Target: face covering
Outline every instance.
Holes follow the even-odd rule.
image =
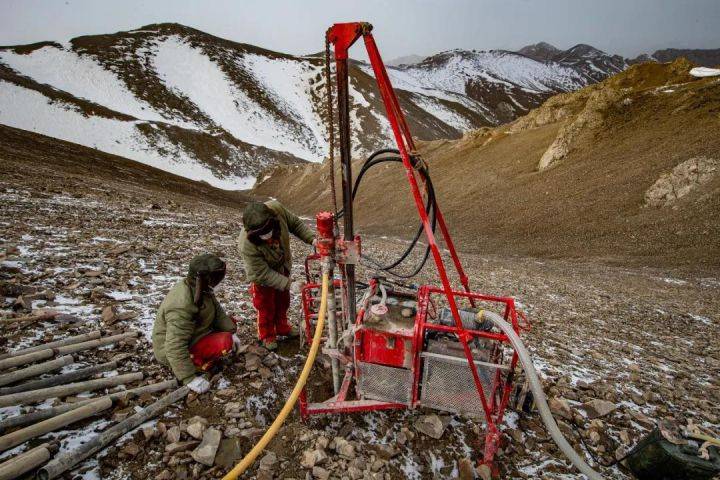
[[[259,238],[264,241],[266,241],[272,238],[273,232],[272,230],[263,235],[259,235]]]

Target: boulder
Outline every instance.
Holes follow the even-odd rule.
[[[169,455],[173,455],[177,453],[189,450],[198,445],[198,441],[192,440],[190,441],[180,442],[176,442],[168,444],[165,448],[165,452],[169,454]]]
[[[262,365],[261,358],[257,354],[253,353],[247,353],[245,356],[245,369],[248,371],[256,371]]]
[[[278,461],[275,453],[271,451],[267,453],[260,459],[258,467],[263,470],[271,472],[274,468]]]
[[[207,428],[204,432],[201,444],[192,452],[192,458],[197,462],[209,466],[213,466],[215,458],[222,436],[221,432],[214,428]]]
[[[317,467],[313,467],[312,472],[313,477],[317,480],[328,480],[330,476],[330,472],[327,470],[321,467],[315,466]]]
[[[435,439],[439,439],[443,436],[445,429],[449,422],[450,421],[443,421],[437,414],[434,414],[421,416],[414,424],[415,429],[422,433]]]
[[[216,465],[226,470],[230,469],[243,457],[240,439],[236,438],[228,438],[221,440],[215,459],[215,465]]]
[[[601,418],[607,415],[617,409],[617,405],[611,402],[605,400],[599,399],[594,399],[589,401],[582,404],[582,408],[584,409],[587,414],[589,419]]]
[[[191,418],[188,424],[187,429],[187,433],[192,437],[199,440],[202,440],[204,432],[208,425],[208,420],[202,417],[196,416]]]
[[[335,451],[343,458],[350,460],[354,459],[356,455],[354,445],[349,442],[343,437],[337,437],[334,439],[335,445]]]
[[[181,431],[179,427],[178,426],[174,426],[166,430],[165,437],[165,438],[168,443],[176,443],[180,441],[181,437]]]
[[[549,400],[548,404],[550,409],[553,414],[561,417],[567,420],[572,420],[573,416],[572,410],[567,400],[561,397],[554,397]]]
[[[106,325],[112,325],[118,321],[118,317],[114,306],[108,305],[103,308],[101,316],[102,321]]]
[[[320,448],[315,449],[308,449],[303,451],[300,462],[303,467],[307,469],[311,469],[317,465],[324,463],[328,457],[324,450]]]

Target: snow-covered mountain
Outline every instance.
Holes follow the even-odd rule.
[[[0,122],[122,156],[219,187],[232,189],[249,187],[263,170],[272,164],[304,161],[321,162],[327,154],[323,57],[316,55],[297,57],[223,39],[177,24],[153,24],[131,31],[75,38],[63,44],[51,42],[0,48]],[[414,135],[420,139],[459,138],[465,131],[514,119],[556,93],[578,89],[602,77],[585,73],[589,52],[566,57],[563,61],[538,61],[515,52],[454,50],[431,56],[416,64],[388,68]],[[350,67],[354,155],[360,155],[391,145],[391,132],[369,66],[355,61]]]
[[[554,62],[540,62],[515,52],[500,50],[480,51],[452,50],[428,57],[419,64],[389,68],[389,74],[395,88],[445,99],[451,101],[464,102],[470,108],[479,108],[479,112],[493,125],[511,120],[537,106],[550,96],[560,92],[573,91],[592,82],[573,68]],[[370,66],[363,66],[366,71],[371,71]]]
[[[415,64],[420,62],[426,57],[415,54],[409,54],[411,55],[401,56],[388,61],[385,61],[386,65],[392,66],[409,65]]]
[[[611,75],[618,73],[624,70],[628,65],[625,59],[619,55],[610,55],[598,49],[586,44],[578,44],[571,48],[554,56],[553,61],[572,68],[584,76],[589,83],[599,82]]]

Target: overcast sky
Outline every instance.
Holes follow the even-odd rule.
[[[251,0],[121,0],[113,1],[85,0],[0,0],[0,45],[24,44],[44,40],[64,41],[76,36],[130,30],[150,23],[177,22],[226,38],[292,54],[317,52],[323,48],[323,33],[331,23],[347,21],[370,21],[375,27],[375,34],[384,57],[388,59],[410,54],[426,55],[453,48],[476,49],[517,49],[529,43],[546,41],[564,49],[579,43],[587,43],[608,52],[631,56],[664,48],[720,48],[720,0],[374,0],[354,1],[299,0],[295,1]],[[353,56],[360,58],[357,46]]]

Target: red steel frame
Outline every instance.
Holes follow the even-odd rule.
[[[327,39],[333,47],[339,82],[347,82],[348,50],[359,38],[363,38],[378,86],[401,158],[416,206],[443,288],[421,286],[418,295],[418,312],[415,324],[414,348],[415,357],[412,407],[419,406],[420,352],[426,331],[433,330],[455,334],[462,346],[484,411],[487,429],[483,462],[492,465],[492,460],[498,448],[499,436],[497,425],[502,420],[512,387],[513,373],[518,359],[517,354],[513,352],[508,378],[502,379],[498,369],[492,392],[484,391],[468,342],[477,337],[508,343],[507,337],[503,334],[465,329],[461,321],[457,301],[460,297],[474,306],[476,301],[499,302],[505,305],[505,318],[510,320],[517,332],[519,328],[513,299],[479,294],[470,291],[468,278],[463,268],[439,205],[434,205],[437,222],[464,291],[454,291],[426,211],[419,183],[426,183],[422,171],[416,168],[418,158],[415,145],[372,34],[370,23],[356,22],[335,24],[327,31]],[[366,400],[346,400],[350,381],[360,373],[346,368],[346,374],[339,394],[323,403],[308,403],[305,392],[301,395],[300,402],[301,415],[306,419],[308,415],[323,413],[346,413],[377,410],[409,408],[404,404]],[[444,294],[456,325],[451,327],[427,321],[427,309],[431,294]],[[308,306],[312,300],[312,292],[319,288],[318,283],[309,283],[303,293],[303,306],[306,319],[306,334],[310,337],[311,319],[313,314]],[[360,309],[355,320],[358,326],[362,320],[364,310]]]

